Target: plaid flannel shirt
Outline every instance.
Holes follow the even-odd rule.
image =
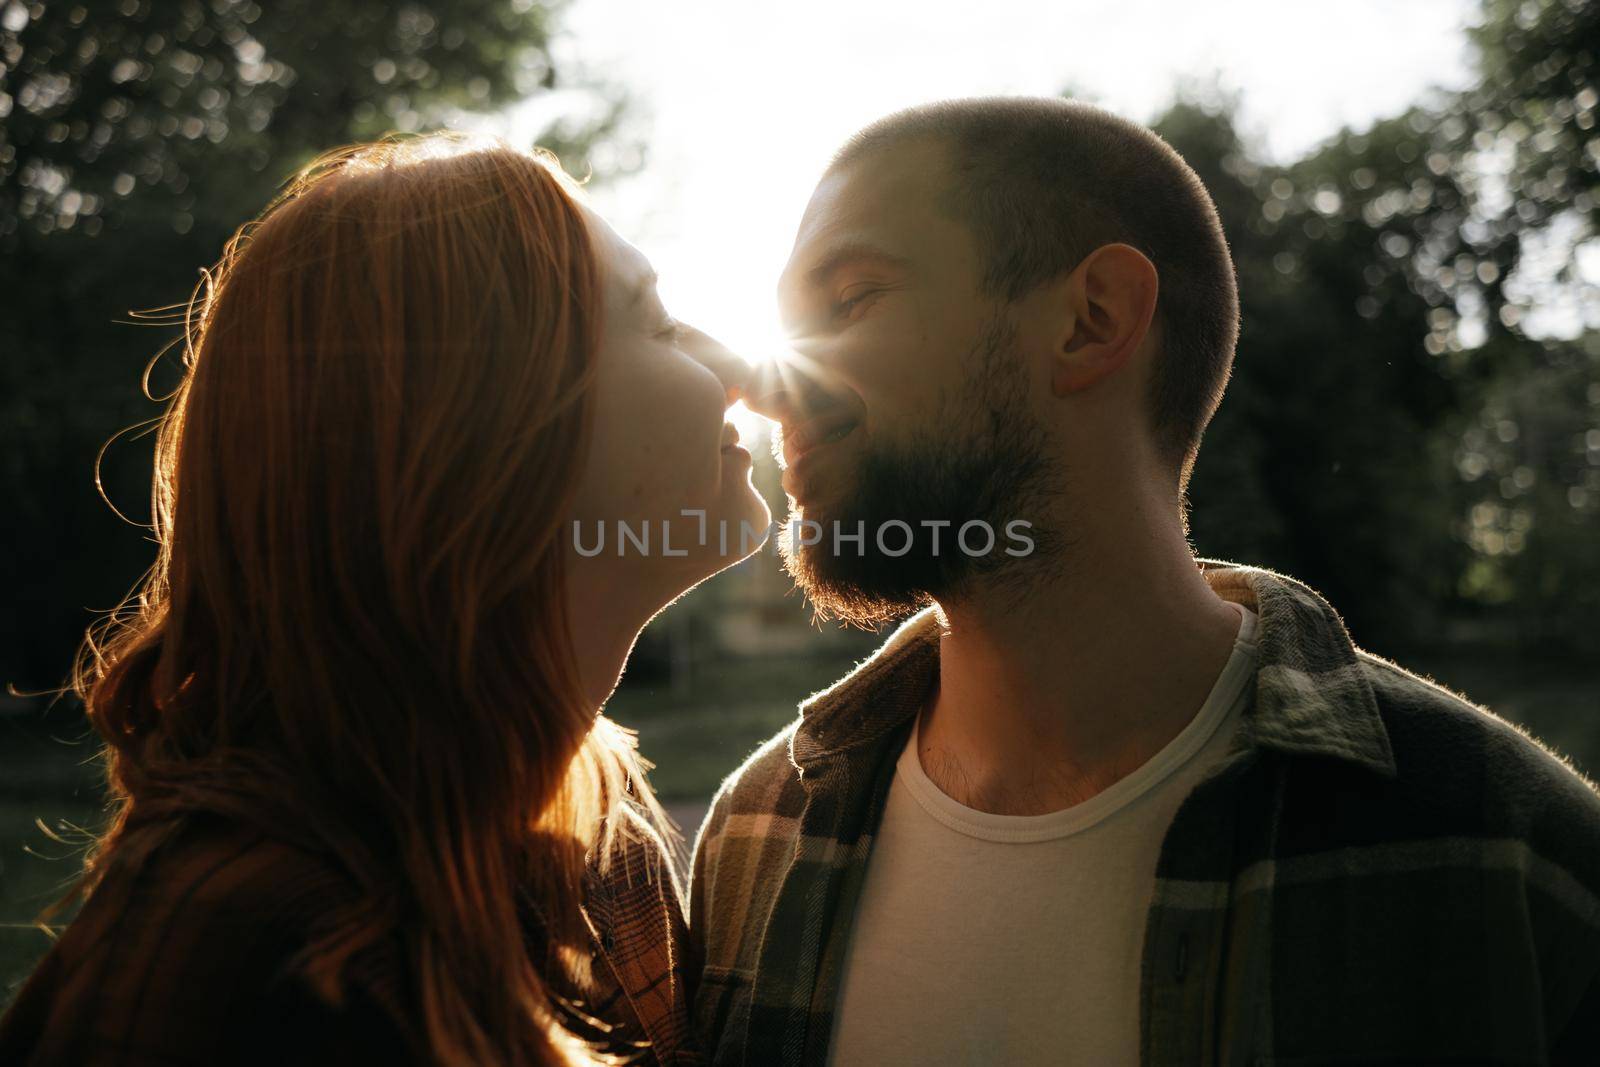
[[[584,917],[593,938],[594,984],[589,1010],[615,1027],[615,1037],[630,1040],[641,1052],[641,1063],[694,1067],[705,1063],[687,1015],[693,980],[698,977],[697,957],[691,956],[679,880],[663,842],[647,822],[635,815],[636,832],[623,840],[622,853],[602,876],[594,865],[587,869]]]
[[[1422,678],[1354,647],[1337,613],[1309,587],[1269,571],[1204,560],[1200,569],[1215,592],[1259,612],[1256,690],[1229,753],[1184,800],[1162,842],[1144,933],[1140,991],[1140,1051],[1143,1064],[1294,1063],[1600,1063],[1600,798],[1591,784],[1513,726]],[[691,1013],[713,1063],[819,1064],[825,1061],[852,919],[897,754],[937,680],[938,626],[927,611],[910,620],[848,677],[802,704],[800,719],[757,751],[720,789],[696,842],[689,925],[704,967]]]

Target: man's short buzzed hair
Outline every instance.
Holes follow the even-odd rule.
[[[935,102],[892,114],[859,131],[837,154],[829,170],[838,170],[880,149],[912,139],[933,138],[950,148],[954,166],[945,200],[953,215],[974,231],[983,261],[982,288],[988,295],[1013,301],[1073,268],[1098,247],[1116,242],[1131,245],[1150,258],[1160,276],[1156,316],[1163,347],[1152,369],[1149,410],[1159,452],[1176,473],[1180,493],[1186,488],[1202,433],[1220,401],[1231,368],[1239,327],[1239,308],[1234,266],[1214,204],[1199,178],[1174,149],[1150,129],[1092,105],[1064,99],[992,97]]]

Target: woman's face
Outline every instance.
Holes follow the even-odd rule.
[[[696,582],[757,550],[771,520],[766,504],[750,482],[751,455],[737,445],[738,433],[724,417],[733,391],[748,371],[744,361],[701,333],[671,319],[656,293],[654,273],[646,259],[596,214],[585,207],[603,275],[603,333],[596,361],[593,434],[566,539],[575,595],[616,600],[612,607],[623,619],[643,609],[646,618]],[[741,525],[751,532],[741,541]]]

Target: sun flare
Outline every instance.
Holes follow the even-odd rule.
[[[645,245],[640,245],[659,272],[658,290],[667,309],[674,317],[709,334],[754,366],[771,361],[792,362],[795,356],[777,318],[775,303],[769,294],[762,299],[746,289],[731,298],[724,280],[726,268],[720,263],[694,261],[678,262],[669,249],[655,254]],[[740,429],[741,442],[746,448],[763,444],[771,423],[740,401],[731,408],[727,416]]]

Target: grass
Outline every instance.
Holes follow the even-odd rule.
[[[94,827],[101,815],[91,759],[94,749],[71,724],[16,713],[0,715],[0,1009],[49,943],[46,934],[29,924],[44,907],[59,897],[79,869],[83,849],[77,828]],[[797,700],[831,683],[851,666],[852,659],[838,655],[830,659],[733,660],[701,666],[686,687],[635,678],[617,692],[606,709],[614,720],[637,731],[643,755],[659,764],[650,777],[659,795],[666,801],[701,801],[756,748],[795,717]],[[1398,657],[1405,666],[1434,678],[1518,723],[1593,779],[1600,771],[1600,673],[1570,664],[1546,664],[1498,655],[1479,656],[1455,652]],[[36,824],[41,821],[68,843],[56,842]]]

